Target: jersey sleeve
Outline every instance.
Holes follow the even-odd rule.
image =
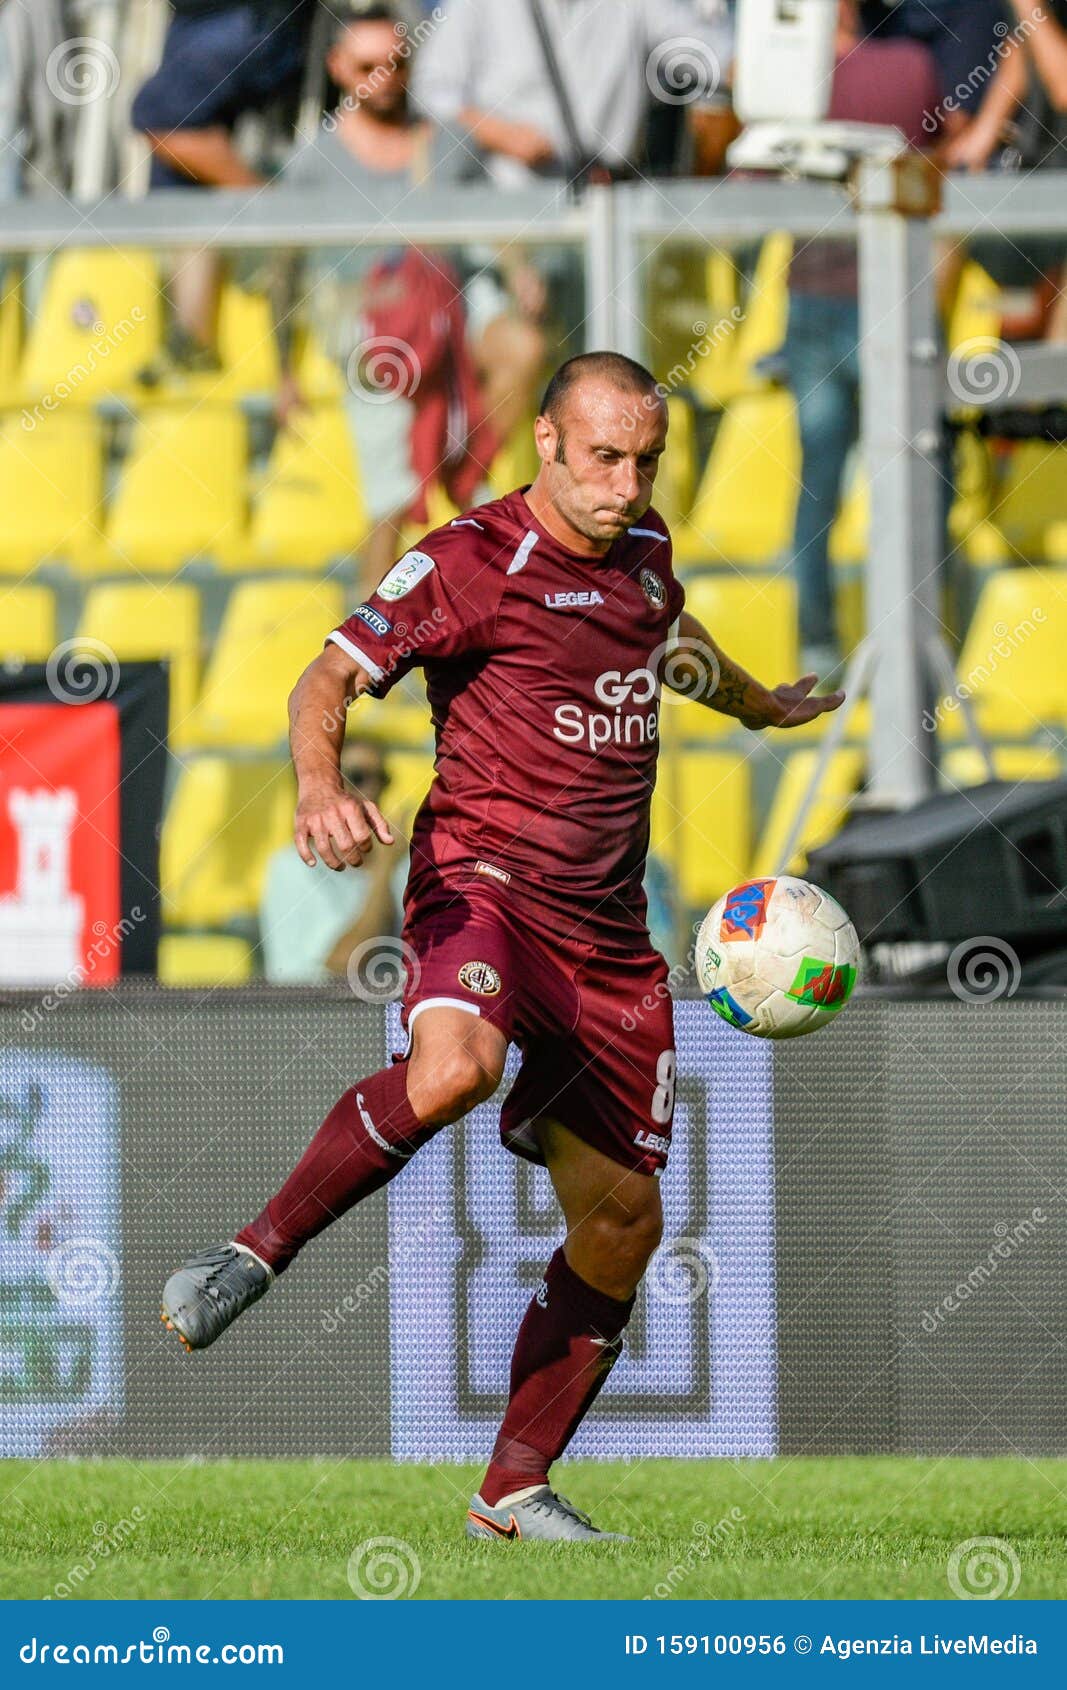
[[[489,650],[504,579],[492,562],[480,558],[466,528],[437,530],[400,558],[389,570],[370,597],[327,637],[371,674],[371,695],[382,698],[405,673],[429,660],[456,658]]]

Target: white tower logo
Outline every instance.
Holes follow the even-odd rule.
[[[78,972],[81,963],[80,942],[84,916],[83,899],[70,890],[70,837],[77,812],[76,794],[66,787],[57,791],[12,788],[6,805],[18,839],[18,866],[14,893],[0,894],[0,985],[53,985]]]

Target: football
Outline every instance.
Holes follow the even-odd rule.
[[[747,1034],[774,1039],[795,1037],[825,1026],[846,1005],[855,984],[859,957],[858,935],[843,908],[824,891],[803,879],[783,875],[744,882],[720,898],[705,918],[697,935],[695,961],[701,988],[717,1015]]]

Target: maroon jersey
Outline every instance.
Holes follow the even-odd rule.
[[[436,777],[416,819],[412,842],[412,885],[425,873],[465,869],[555,904],[574,905],[584,919],[601,910],[609,926],[627,909],[643,915],[643,877],[659,739],[659,670],[662,648],[683,606],[684,592],[672,573],[672,546],[663,520],[652,509],[600,558],[571,553],[536,521],[520,489],[428,534],[388,572],[374,593],[330,637],[370,673],[379,698],[413,667],[423,666],[436,736]]]

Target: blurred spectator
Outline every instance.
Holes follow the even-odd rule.
[[[300,290],[307,295],[311,325],[319,343],[347,377],[346,403],[359,461],[367,470],[365,491],[374,527],[364,559],[368,591],[394,557],[401,522],[410,510],[424,520],[423,491],[431,474],[456,483],[456,502],[469,504],[497,440],[505,438],[529,404],[544,358],[544,339],[531,310],[524,315],[489,269],[478,272],[457,299],[459,276],[446,259],[394,248],[383,258],[380,249],[362,246],[320,250],[303,264]],[[328,72],[343,97],[315,136],[298,147],[283,172],[284,182],[309,190],[335,187],[357,191],[364,211],[368,203],[386,225],[412,189],[431,181],[437,186],[485,172],[460,133],[416,115],[407,96],[413,37],[402,33],[389,6],[349,8],[342,14],[327,60]],[[381,392],[363,383],[359,352],[387,334],[389,340],[417,346],[419,370],[383,404]],[[279,409],[283,421],[300,398],[288,343],[299,274],[293,270],[282,306],[282,343],[288,367]],[[463,435],[474,455],[454,479],[448,472],[455,457],[449,434]],[[374,328],[375,302],[383,302],[394,320]],[[409,307],[414,319],[410,327],[398,317]],[[521,292],[522,276],[516,266],[514,289]]]
[[[207,186],[251,189],[266,180],[258,165],[246,161],[234,143],[234,127],[241,118],[295,98],[299,94],[313,0],[169,0],[173,12],[158,69],[136,95],[131,110],[132,126],[147,137],[152,153],[151,188]],[[216,254],[208,253],[187,256],[176,269],[169,288],[173,312],[164,359],[143,372],[141,380],[151,386],[184,371],[209,371],[219,366],[215,349],[222,268]]]
[[[277,851],[269,861],[260,913],[260,930],[265,978],[274,984],[315,985],[344,977],[352,952],[370,940],[383,939],[383,951],[399,933],[399,917],[408,865],[406,852],[400,843],[391,848],[377,845],[359,871],[337,872],[320,863],[309,869],[291,843]],[[341,771],[344,781],[359,796],[378,804],[387,784],[387,772],[376,746],[349,740],[342,750]]]
[[[153,154],[151,187],[202,185],[245,187],[258,185],[265,177],[242,158],[233,141],[234,124],[247,113],[259,112],[299,92],[312,0],[169,0],[173,12],[158,69],[137,94],[130,113],[134,128],[147,136]]]
[[[49,60],[68,36],[61,0],[0,0],[0,201],[25,193],[59,188],[64,180],[63,137],[65,109],[48,77]]]
[[[961,133],[981,102],[996,60],[995,49],[999,40],[995,26],[1004,19],[1006,0],[867,0],[862,19],[883,40],[905,37],[927,44],[935,57],[939,86],[936,105],[944,133],[951,137]]]
[[[797,245],[790,272],[788,330],[784,349],[789,383],[796,397],[802,456],[802,483],[798,497],[793,544],[793,567],[797,581],[803,666],[826,680],[840,663],[829,554],[829,535],[837,512],[848,454],[859,437],[859,323],[857,254],[854,241],[818,240]],[[862,37],[857,0],[840,0],[835,66],[829,116],[833,120],[895,125],[916,147],[930,146],[932,138],[923,120],[937,106],[937,70],[928,48],[915,40]]]
[[[998,46],[996,56],[998,68],[972,125],[946,149],[946,164],[977,171],[995,167],[1011,170],[1067,169],[1067,0],[1005,0],[1013,25]],[[990,235],[971,242],[971,253],[1003,287],[1042,287],[1050,305],[1061,283],[1066,244],[1061,235],[1035,235],[1006,238]]]
[[[529,0],[448,0],[444,18],[421,50],[413,88],[419,104],[440,122],[457,123],[485,155],[493,179],[503,187],[517,187],[537,176],[571,176],[595,165],[608,174],[630,174],[639,162],[650,100],[656,88],[694,105],[712,96],[730,65],[731,35],[724,0],[545,0],[540,9],[566,94],[560,98]]]

